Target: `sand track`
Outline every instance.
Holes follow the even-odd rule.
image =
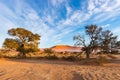
[[[75,66],[73,62],[62,62],[44,61],[24,60],[11,60],[13,61],[7,60],[0,60],[0,80],[120,80],[120,65],[119,63],[115,64],[110,64],[103,66],[90,66],[76,65]]]

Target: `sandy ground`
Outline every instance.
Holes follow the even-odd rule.
[[[10,60],[0,59],[0,80],[120,80],[120,62],[114,63],[110,63],[103,66],[89,66],[81,65],[77,65],[72,62],[55,61],[51,61],[37,60]]]

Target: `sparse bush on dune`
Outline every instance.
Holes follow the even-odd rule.
[[[116,57],[114,55],[110,54],[106,55],[112,59],[116,59]]]
[[[64,54],[64,52],[57,52],[60,54]]]
[[[109,62],[107,58],[104,56],[100,56],[97,58],[97,62],[101,64]]]
[[[54,54],[54,51],[52,49],[48,48],[46,49],[44,49],[44,53],[48,54],[49,58],[51,55],[52,54]]]
[[[75,56],[81,59],[82,57],[83,59],[82,52],[78,52],[80,53],[76,52]]]
[[[70,53],[66,51],[62,53],[65,55],[68,55]]]
[[[68,57],[63,56],[62,58],[63,60],[72,61],[78,61],[80,58],[73,56],[66,56]]]
[[[15,50],[7,49],[4,49],[0,50],[0,56],[3,58],[12,58],[17,56],[18,54],[19,53]]]
[[[118,50],[115,50],[110,53],[112,54],[120,54]]]
[[[54,60],[59,59],[57,56],[53,55],[51,56],[46,56],[45,59]]]
[[[94,58],[88,59],[80,59],[78,63],[80,65],[90,65],[93,66],[91,65],[96,66],[102,66],[104,64],[109,62],[107,58],[106,60],[106,58],[102,56],[103,57],[101,57],[98,59]]]

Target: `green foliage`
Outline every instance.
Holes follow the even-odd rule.
[[[19,46],[19,44],[17,40],[13,39],[11,39],[7,38],[7,40],[6,38],[3,44],[4,49],[5,48],[14,49],[16,50]]]
[[[40,38],[41,37],[37,34],[34,34],[30,31],[27,30],[23,28],[15,28],[17,29],[13,28],[9,30],[8,29],[8,33],[9,35],[14,37],[14,39],[6,39],[3,45],[3,47],[11,48],[15,48],[17,50],[21,53],[22,53],[23,57],[24,55],[25,57],[26,53],[36,51],[38,50],[38,46]]]

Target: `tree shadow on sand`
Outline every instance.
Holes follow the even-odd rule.
[[[74,71],[73,73],[72,71],[73,76],[72,80],[84,80],[83,76],[80,74]]]

